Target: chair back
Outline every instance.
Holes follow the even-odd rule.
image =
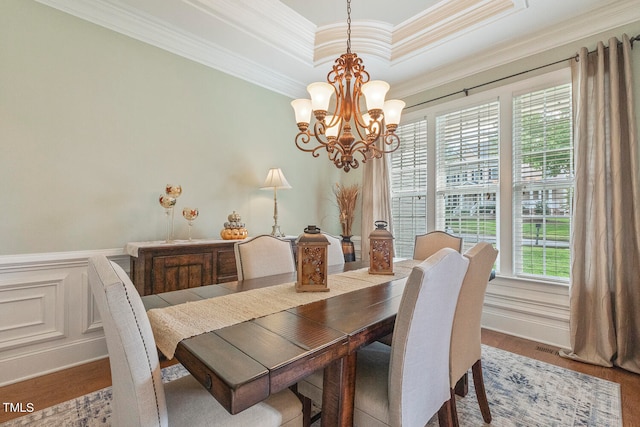
[[[234,248],[238,276],[238,280],[249,279],[279,274],[295,272],[296,268],[291,244],[289,241],[280,239],[270,235],[260,235],[250,239],[235,243]]]
[[[479,242],[463,255],[469,260],[469,265],[460,291],[454,317],[451,342],[450,371],[450,384],[453,389],[458,380],[471,368],[473,364],[481,358],[481,321],[483,304],[488,283],[498,252],[489,242]]]
[[[451,248],[461,252],[462,248],[463,239],[445,232],[436,230],[423,235],[416,236],[415,241],[413,259],[420,260],[425,260],[443,248]]]
[[[394,327],[389,376],[389,401],[390,425],[424,426],[450,397],[449,376],[449,354],[453,317],[461,284],[467,270],[468,260],[452,248],[446,248],[439,251],[413,269],[405,285]]]
[[[343,265],[345,263],[343,250],[342,249],[342,243],[341,239],[332,235],[325,233],[321,233],[326,237],[329,242],[328,251],[328,266]]]
[[[163,385],[161,379],[161,371],[152,330],[139,294],[124,270],[118,265],[110,261],[104,256],[96,256],[89,259],[88,270],[88,281],[100,314],[107,344],[112,377],[113,408],[112,421],[113,426],[167,426],[167,410]]]

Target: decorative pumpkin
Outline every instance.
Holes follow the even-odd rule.
[[[248,232],[246,228],[245,229],[245,224],[241,222],[241,216],[234,211],[228,215],[228,222],[224,222],[224,227],[220,234],[224,240],[239,240],[244,239],[248,236]]]

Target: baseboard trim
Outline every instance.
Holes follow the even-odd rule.
[[[497,278],[489,284],[485,298],[482,321],[482,326],[488,329],[558,347],[568,348],[570,344],[570,334],[569,317],[570,313],[568,287],[564,285],[526,281],[519,281],[509,278]]]
[[[102,336],[78,342],[56,346],[6,359],[0,361],[0,387],[30,379],[108,357],[106,339]]]

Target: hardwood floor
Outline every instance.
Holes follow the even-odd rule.
[[[23,408],[28,403],[32,403],[36,411],[111,385],[109,364],[107,358],[97,361],[0,388],[0,402],[23,403]],[[557,353],[558,348],[488,330],[483,330],[482,340],[485,344],[552,364],[615,382],[621,385],[621,399],[624,427],[640,427],[640,376],[617,368],[605,368],[586,364],[562,358]],[[0,408],[0,423],[24,415],[23,413],[7,412],[4,404]],[[174,362],[162,362],[163,367]]]

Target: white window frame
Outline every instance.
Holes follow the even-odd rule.
[[[403,114],[403,124],[422,119],[427,119],[427,230],[436,230],[436,182],[437,178],[436,155],[436,122],[435,118],[439,115],[480,104],[498,100],[500,113],[499,145],[500,155],[499,165],[500,175],[498,202],[500,206],[498,210],[498,227],[496,231],[497,246],[500,251],[497,263],[499,267],[498,275],[514,283],[536,283],[557,284],[568,286],[568,281],[560,280],[556,281],[551,278],[535,279],[516,277],[514,269],[514,253],[513,189],[513,152],[512,148],[513,104],[513,97],[526,92],[539,90],[556,85],[570,83],[571,79],[570,67],[558,70],[536,76],[436,105],[409,111]]]

